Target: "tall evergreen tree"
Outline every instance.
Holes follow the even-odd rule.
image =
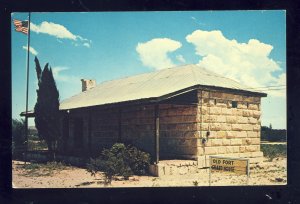
[[[57,148],[57,142],[60,136],[59,127],[59,95],[53,75],[51,66],[49,70],[47,62],[42,72],[39,62],[37,58],[35,58],[36,68],[38,80],[37,101],[34,108],[35,116],[35,124],[38,131],[39,138],[45,140],[47,144],[49,152],[53,156]]]

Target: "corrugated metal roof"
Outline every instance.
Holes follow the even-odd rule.
[[[168,94],[184,89],[197,85],[220,87],[225,88],[248,91],[255,93],[259,93],[264,94],[261,92],[254,92],[249,88],[235,81],[214,73],[196,65],[186,65],[152,72],[104,82],[89,90],[80,93],[70,98],[65,100],[60,103],[60,109],[62,110],[99,105],[110,104],[121,102],[132,101],[140,99],[145,99],[161,97]]]

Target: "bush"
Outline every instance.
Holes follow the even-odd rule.
[[[105,178],[105,183],[110,183],[114,176],[121,176],[127,180],[130,176],[134,174],[139,175],[143,175],[147,173],[147,170],[150,164],[150,155],[137,149],[136,147],[130,145],[126,146],[121,143],[116,143],[109,149],[104,149],[99,157],[95,159],[90,159],[90,163],[87,164],[87,171],[94,175],[98,172],[104,172]]]
[[[18,159],[19,159],[22,157],[22,153],[24,153],[26,146],[25,129],[26,129],[24,120],[22,120],[12,119],[12,154],[13,158]]]
[[[274,145],[268,144],[262,144],[261,146],[261,150],[264,154],[264,156],[268,157],[270,160],[271,162],[275,157],[279,157],[281,156],[286,157],[287,150],[286,148],[286,144],[272,144]]]

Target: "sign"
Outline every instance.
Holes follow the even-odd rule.
[[[233,173],[241,175],[247,175],[247,182],[248,184],[249,172],[249,161],[248,159],[234,158],[230,158],[215,156],[210,156],[209,159],[210,166],[209,177],[209,182],[210,184],[211,176],[211,172],[216,172]]]
[[[244,159],[228,158],[215,157],[211,156],[210,159],[210,165],[211,171],[226,172],[230,173],[243,174],[247,174],[248,170],[248,159]]]

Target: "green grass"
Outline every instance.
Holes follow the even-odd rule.
[[[64,163],[58,162],[47,162],[46,164],[36,163],[30,163],[19,166],[18,168],[21,168],[25,170],[23,174],[25,176],[31,177],[44,176],[52,176],[55,172],[63,170],[69,168]]]
[[[286,157],[287,153],[287,145],[285,144],[261,144],[261,150],[264,154],[264,156],[269,158],[270,161],[277,157]]]

